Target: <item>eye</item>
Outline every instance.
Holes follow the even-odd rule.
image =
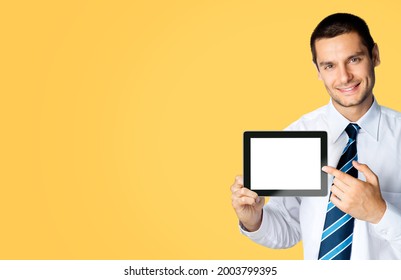
[[[354,57],[350,59],[350,63],[357,63],[361,61],[361,58],[359,57]]]
[[[324,70],[330,70],[335,66],[332,64],[327,64],[324,66]]]

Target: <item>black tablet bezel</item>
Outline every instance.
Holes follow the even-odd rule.
[[[252,183],[250,178],[251,170],[251,139],[254,138],[319,138],[321,145],[320,149],[321,159],[321,167],[327,165],[327,131],[245,131],[243,135],[243,172],[244,186],[252,190]],[[321,171],[321,188],[319,189],[307,190],[309,189],[301,190],[297,189],[289,190],[274,189],[264,190],[254,190],[259,196],[326,196],[328,191],[327,173]]]

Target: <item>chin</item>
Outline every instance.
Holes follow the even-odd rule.
[[[349,107],[358,106],[364,103],[369,97],[370,96],[355,97],[357,96],[350,98],[337,98],[335,99],[333,98],[334,101],[343,107]]]

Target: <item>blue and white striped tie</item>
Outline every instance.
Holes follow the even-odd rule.
[[[353,217],[343,212],[339,209],[329,200],[322,238],[319,253],[319,260],[349,260],[351,255],[354,221]],[[357,124],[350,123],[345,130],[349,137],[349,140],[340,158],[337,168],[343,172],[347,173],[356,178],[358,177],[358,171],[353,167],[352,162],[354,160],[358,161],[356,141],[357,135],[360,128]]]

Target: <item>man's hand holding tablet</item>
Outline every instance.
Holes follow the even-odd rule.
[[[234,183],[231,187],[232,197],[232,204],[234,208],[239,220],[245,228],[249,231],[256,231],[260,226],[262,219],[262,209],[265,203],[265,199],[263,196],[259,196],[256,192],[244,187],[243,182],[243,176],[237,176]]]

